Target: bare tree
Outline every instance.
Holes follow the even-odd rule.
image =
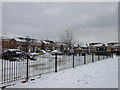
[[[68,45],[69,47],[70,50],[73,45],[74,45],[75,41],[73,33],[67,30],[65,32],[61,37],[61,41]]]

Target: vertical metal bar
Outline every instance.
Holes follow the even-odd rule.
[[[6,76],[5,78],[6,72],[6,60],[4,60],[4,81],[3,81],[5,84],[5,80]]]
[[[2,79],[1,79],[2,80],[2,84],[3,84],[3,58],[2,58]],[[4,56],[3,56],[4,57]]]
[[[38,72],[39,68],[39,61],[36,57],[37,62],[36,60],[37,66],[37,75],[39,75],[39,70]]]
[[[94,53],[92,53],[92,62],[94,62]]]
[[[15,74],[16,73],[15,70],[16,66],[15,68],[15,60],[14,63],[14,81],[16,77]]]
[[[80,61],[81,61],[81,56],[79,52],[79,55],[80,59],[79,57]],[[81,62],[80,63],[79,65],[81,65]]]
[[[100,61],[100,55],[98,53],[98,61]]]
[[[43,73],[43,69],[42,71],[43,66],[41,66],[41,74]],[[40,59],[42,59],[42,56],[40,56]],[[43,63],[43,60],[40,61]]]
[[[24,61],[21,61],[21,65],[20,68],[22,68],[21,75],[22,78],[24,78],[26,77],[25,73],[27,73],[23,70],[24,66],[25,68]],[[26,61],[27,61],[27,60],[26,59]],[[25,74],[25,77],[24,76]]]
[[[22,78],[21,77],[21,73],[20,75],[21,71],[20,68],[21,64],[19,59],[18,66],[18,79]]]
[[[46,72],[44,73],[48,73],[49,72],[48,63],[48,59],[47,55],[45,55],[46,59],[45,57],[46,63]]]
[[[35,77],[37,74],[37,64],[35,60],[35,65],[36,69],[34,69],[35,71]],[[34,55],[33,58],[35,58]]]
[[[26,78],[26,76],[27,75],[26,72],[28,70],[22,72],[22,78]],[[22,64],[24,68],[26,68],[27,69],[27,65],[26,66],[24,61],[22,61]],[[26,64],[28,64],[26,63]],[[27,61],[27,60],[26,60]]]
[[[86,53],[84,53],[84,64],[86,64]]]
[[[16,62],[16,81],[18,79],[17,72],[17,67],[18,69],[17,64],[17,60]],[[19,60],[20,60],[20,59],[19,58]]]
[[[29,69],[29,76],[31,76],[30,70],[30,66]],[[29,65],[31,66],[31,61],[29,61]]]
[[[113,57],[113,52],[112,54],[112,59]]]
[[[7,74],[7,81],[8,83],[8,79],[9,75],[8,72],[9,68],[8,63],[8,59],[7,61],[7,71],[6,76]]]
[[[55,53],[55,72],[57,72],[57,53]]]
[[[21,71],[20,76],[21,74],[21,78],[25,78],[23,76],[24,72],[23,67],[24,69],[24,65],[22,60],[20,63],[20,68],[21,68],[23,69],[18,69]],[[26,59],[26,61],[27,61],[27,60]]]
[[[9,60],[9,72],[8,70],[9,78],[8,76],[9,83],[11,81],[10,76],[11,78],[11,62]]]
[[[27,53],[27,62],[26,73],[26,80],[27,82],[29,78],[28,73],[29,73],[28,70],[28,63],[29,65],[28,60],[29,62],[28,57],[29,57]]]
[[[73,69],[74,67],[74,52],[73,54]]]
[[[12,62],[12,82],[13,80],[13,60]],[[13,58],[13,55],[10,56]]]
[[[81,61],[81,57],[79,53],[79,58],[80,56],[79,61]],[[81,65],[81,62],[79,62],[79,65]]]

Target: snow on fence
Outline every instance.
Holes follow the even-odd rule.
[[[42,55],[32,56],[32,57],[27,54],[28,55],[24,55],[24,58],[20,57],[16,57],[13,55],[7,56],[9,55],[5,55],[4,58],[0,59],[0,83],[2,84],[17,80],[24,79],[28,80],[29,78],[30,77],[43,74],[46,73],[53,72],[57,72],[57,71],[69,68],[75,68],[73,67],[77,66],[94,62],[105,59],[105,58],[109,58],[114,55],[110,54],[111,55],[97,55],[94,53],[74,53],[58,54],[56,53],[53,55],[49,53],[47,53]],[[9,57],[10,59],[6,58]]]

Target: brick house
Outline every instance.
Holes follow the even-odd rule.
[[[0,43],[3,51],[4,50],[9,48],[12,49],[16,49],[17,47],[17,43],[15,39],[7,36],[6,35],[2,35],[1,37],[0,35]]]
[[[63,42],[55,42],[55,43],[54,47],[59,50],[68,50],[69,46]]]
[[[114,50],[120,51],[120,42],[110,42],[112,43],[107,43],[108,47],[112,48],[111,49],[111,51]]]
[[[35,52],[40,49],[42,48],[42,42],[39,40],[35,39],[31,39],[31,47],[33,52]]]
[[[17,43],[15,39],[10,39],[9,42],[9,49],[16,49],[17,47]]]
[[[15,39],[17,42],[17,48],[27,52],[35,52],[39,49],[41,49],[42,45],[41,41],[40,41],[36,39],[29,38],[25,37],[16,37]],[[28,41],[28,39],[29,39],[29,40]]]
[[[44,40],[40,41],[42,42],[41,50],[42,49],[47,51],[48,50],[53,50],[54,49],[53,45],[54,47],[54,42],[50,40]]]

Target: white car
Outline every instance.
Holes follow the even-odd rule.
[[[55,55],[56,52],[58,55],[62,55],[63,53],[61,51],[57,50],[53,50],[51,53],[53,54],[51,55]]]

